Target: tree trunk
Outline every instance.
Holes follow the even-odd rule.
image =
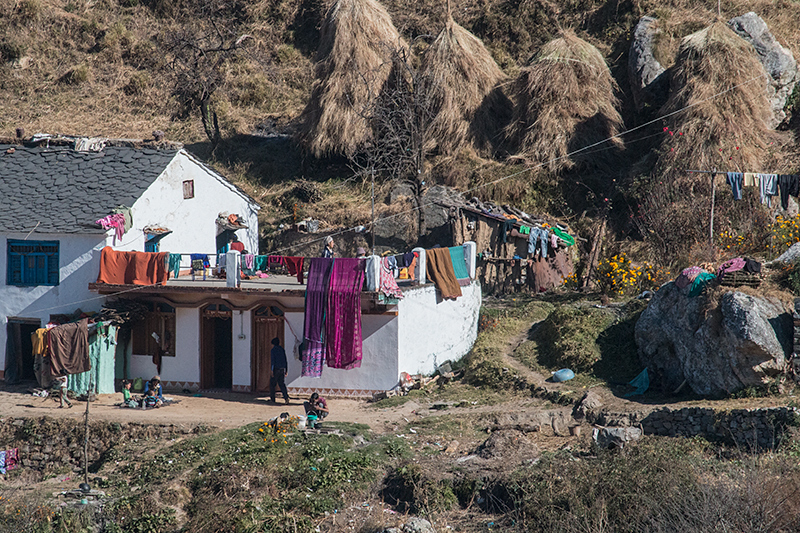
[[[201,117],[203,126],[206,134],[214,147],[215,147],[222,141],[217,115],[209,98],[205,98],[201,104]]]

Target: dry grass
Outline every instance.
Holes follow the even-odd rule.
[[[596,143],[618,133],[622,127],[622,118],[617,110],[616,85],[602,55],[594,46],[567,31],[559,38],[547,43],[533,59],[530,65],[522,69],[514,85],[516,103],[513,119],[507,130],[511,145],[517,148],[516,157],[529,162],[541,162],[552,172],[572,167],[581,156],[567,156],[570,152]],[[596,162],[613,151],[605,150],[590,157]],[[622,144],[615,140],[610,144],[618,147]]]
[[[767,126],[772,113],[765,92],[767,76],[752,46],[734,33],[725,23],[719,21],[683,39],[671,77],[671,95],[661,114],[678,112],[664,121],[672,133],[663,141],[658,165],[663,173],[675,169],[713,169],[761,172],[767,164],[772,164],[781,143],[780,137]],[[770,167],[772,171],[781,171],[780,167]]]
[[[367,112],[391,74],[390,51],[405,46],[386,9],[374,0],[337,0],[330,8],[321,28],[320,45],[317,53],[316,76],[310,99],[304,112],[305,118],[301,137],[308,150],[317,157],[340,154],[352,157],[371,135]]]
[[[454,21],[452,17],[448,17],[444,28],[424,55],[422,68],[431,83],[431,99],[435,115],[432,121],[430,135],[442,153],[452,155],[470,143],[482,153],[490,153],[496,145],[501,131],[510,114],[510,103],[498,84],[505,80],[505,76],[481,41]]]

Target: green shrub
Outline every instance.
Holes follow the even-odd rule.
[[[79,85],[87,82],[90,78],[90,69],[88,65],[83,64],[73,68],[61,77],[59,81],[62,83],[70,85]]]
[[[542,364],[549,367],[569,368],[576,372],[586,372],[592,369],[593,365],[602,357],[597,341],[600,333],[612,323],[613,318],[609,313],[597,309],[568,307],[564,306],[556,309],[543,321],[536,334],[539,347],[539,357]]]
[[[449,480],[432,478],[432,473],[425,470],[417,463],[407,463],[396,468],[386,477],[383,493],[384,500],[395,506],[402,512],[408,512],[416,514],[438,512],[450,510],[459,502],[453,490],[452,484]]]

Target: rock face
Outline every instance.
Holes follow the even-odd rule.
[[[681,290],[671,281],[660,288],[636,324],[635,335],[641,361],[651,371],[656,387],[659,382],[665,390],[674,390],[685,381],[697,394],[717,396],[733,392],[744,387],[762,384],[783,369],[786,355],[791,351],[793,332],[792,316],[783,303],[776,298],[758,297],[735,291],[724,293],[715,309],[706,310],[705,296],[688,298],[687,289]]]
[[[791,51],[781,46],[770,32],[765,22],[755,12],[749,12],[741,16],[731,19],[728,24],[737,34],[753,45],[765,70],[770,76],[768,95],[773,111],[773,120],[770,126],[774,128],[787,118],[784,107],[795,86],[798,75],[798,67]]]
[[[669,88],[668,76],[664,75],[665,69],[655,57],[653,51],[656,38],[660,31],[657,25],[657,20],[652,17],[646,16],[641,18],[634,31],[629,53],[628,71],[634,100],[637,110],[641,111],[647,105],[657,107],[666,101]]]

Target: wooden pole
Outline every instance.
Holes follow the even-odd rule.
[[[375,183],[375,173],[374,166],[371,170],[371,238],[372,244],[371,251],[371,255],[375,255],[375,202],[374,204],[375,196],[375,191],[374,187]]]
[[[84,432],[84,483],[88,484],[88,453],[89,419],[89,408],[90,390],[87,390],[86,407],[85,411]]]
[[[715,168],[712,174],[711,172],[711,183],[712,187],[711,198],[710,217],[709,232],[709,242],[712,249],[714,245],[714,222],[715,200],[715,180],[716,170]]]

